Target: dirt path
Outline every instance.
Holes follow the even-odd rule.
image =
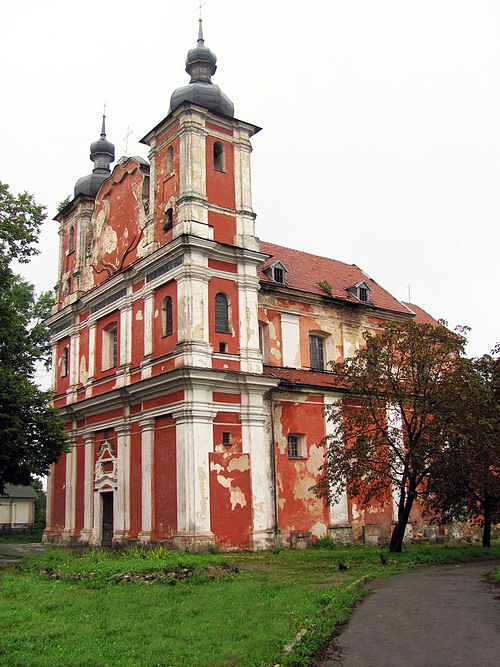
[[[322,660],[315,663],[315,667],[427,667],[490,667],[500,665],[500,590],[485,581],[485,575],[499,565],[500,561],[485,561],[427,568],[407,574],[373,582],[370,587],[375,591],[361,603],[342,632],[327,646]]]

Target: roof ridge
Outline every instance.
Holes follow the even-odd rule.
[[[354,263],[350,264],[341,260],[335,259],[334,258],[316,254],[309,252],[292,248],[263,240],[260,242],[269,245],[274,246],[278,248],[282,248],[286,250],[289,250],[314,257],[331,261],[342,264],[348,267],[355,267],[364,273],[365,273],[363,269]],[[373,280],[370,276],[369,280]]]

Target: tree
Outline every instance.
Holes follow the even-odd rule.
[[[439,461],[434,475],[429,485],[429,498],[434,515],[443,519],[470,520],[483,526],[482,545],[489,548],[491,542],[491,523],[500,519],[500,343],[492,352],[463,365],[457,370],[461,375],[453,385],[455,390],[449,397],[443,412],[443,430],[449,443]]]
[[[50,358],[49,332],[42,322],[50,314],[51,298],[50,293],[45,293],[36,299],[34,287],[12,272],[11,264],[13,260],[23,263],[38,252],[35,246],[38,232],[45,216],[43,207],[36,205],[32,196],[26,193],[16,196],[11,194],[7,185],[0,182],[0,494],[5,483],[28,485],[33,481],[33,475],[46,475],[50,465],[57,460],[66,446],[67,440],[64,431],[64,424],[57,412],[51,405],[51,393],[38,388],[34,379],[37,361],[41,361],[48,365]]]
[[[332,425],[332,434],[326,437],[327,450],[326,458],[316,492],[332,503],[345,488],[365,505],[374,499],[384,504],[390,501],[392,490],[397,502],[398,512],[390,543],[390,552],[400,552],[411,510],[417,497],[425,498],[428,494],[428,485],[447,443],[443,428],[443,420],[439,418],[457,378],[456,368],[463,363],[463,353],[466,340],[463,333],[451,332],[447,327],[410,322],[404,323],[387,322],[380,333],[365,332],[366,347],[341,363],[334,364],[333,369],[349,392],[342,411],[336,406],[327,407],[327,417]]]

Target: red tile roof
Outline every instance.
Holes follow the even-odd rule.
[[[331,295],[351,303],[359,304],[363,303],[347,290],[364,280],[370,288],[370,301],[373,306],[386,309],[400,313],[408,314],[408,309],[367,275],[357,266],[296,250],[265,242],[261,242],[261,251],[271,256],[262,266],[259,271],[259,278],[264,283],[273,283],[272,279],[263,271],[279,259],[289,271],[286,275],[286,283],[289,287],[306,292],[327,296],[317,283],[324,280],[332,285]]]
[[[415,321],[419,324],[431,324],[434,326],[439,326],[439,322],[424,310],[415,304],[407,302],[403,302],[409,309],[415,313]]]
[[[298,385],[312,387],[328,388],[332,390],[346,391],[346,382],[337,374],[332,373],[291,368],[264,366],[263,374],[270,377],[274,377],[280,379],[284,385],[288,384],[297,386]]]

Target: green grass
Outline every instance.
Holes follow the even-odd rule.
[[[24,571],[7,570],[3,573],[0,597],[0,664],[4,666],[111,665],[153,665],[193,667],[251,667],[275,665],[308,665],[312,655],[329,636],[334,626],[348,618],[354,604],[363,594],[360,584],[368,578],[404,572],[418,565],[500,557],[500,544],[484,550],[478,545],[438,545],[407,548],[403,554],[389,556],[389,565],[381,566],[379,549],[358,546],[329,549],[196,556],[156,550],[147,552],[132,548],[120,556],[102,552],[89,552],[79,556],[56,550],[28,557]],[[166,580],[117,583],[118,575],[126,573],[172,572],[183,567],[195,574],[173,585]],[[286,654],[282,651],[303,629],[308,631]],[[338,562],[342,557],[350,568],[345,572],[338,572]],[[228,564],[239,568],[239,574],[226,569]]]
[[[491,575],[491,579],[494,581],[499,583],[500,585],[500,565],[495,572]]]
[[[39,528],[41,529],[28,530],[24,532],[0,532],[0,543],[17,543],[15,544],[24,543],[41,543],[42,538],[43,528]]]

